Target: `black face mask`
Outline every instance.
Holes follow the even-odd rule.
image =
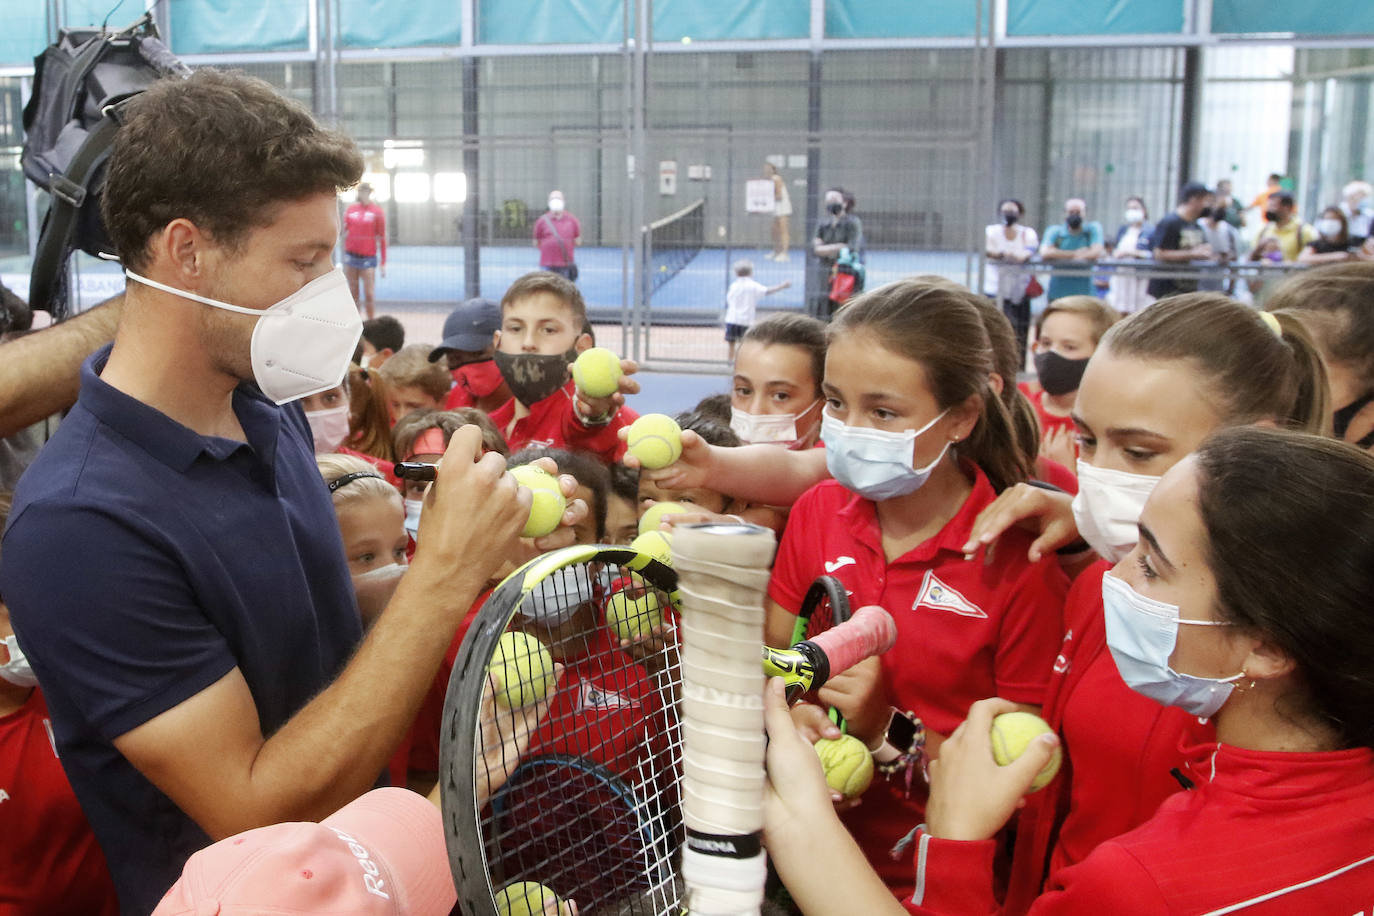
[[[1082,215],[1074,213],[1067,216],[1065,221],[1067,226],[1072,230],[1076,231],[1082,226],[1083,220]]]
[[[1034,362],[1039,383],[1045,392],[1053,396],[1060,396],[1078,390],[1089,358],[1069,359],[1052,351],[1034,354]]]
[[[563,354],[547,354],[531,353],[509,354],[497,350],[494,359],[501,374],[516,399],[528,407],[558,391],[569,379],[569,363],[578,355],[571,350]]]
[[[827,204],[826,208],[831,214],[838,215],[843,211],[843,204],[838,202],[834,202]]]
[[[1005,225],[1010,226],[1018,222],[1020,216],[1016,212],[1010,211],[1002,211],[1001,215]]]
[[[1332,419],[1333,425],[1333,433],[1337,439],[1344,439],[1350,423],[1357,414],[1374,399],[1374,391],[1357,398],[1341,408],[1334,411]],[[1372,433],[1359,443],[1361,448],[1368,448],[1369,444],[1374,443],[1374,433]]]
[[[1266,210],[1264,217],[1267,222],[1277,222],[1280,218],[1278,211]]]
[[[1212,217],[1215,209],[1210,207],[1205,207],[1200,211],[1198,219],[1208,219]]]

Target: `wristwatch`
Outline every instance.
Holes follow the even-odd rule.
[[[920,719],[911,711],[904,711],[893,708],[882,743],[872,752],[875,764],[881,773],[896,772],[909,766],[920,758],[924,744],[924,727]]]

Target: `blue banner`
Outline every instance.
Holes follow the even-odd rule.
[[[1007,0],[1007,34],[1017,36],[1094,35],[1163,34],[1181,33],[1184,26],[1183,0],[1064,0]]]
[[[655,41],[706,40],[747,40],[805,38],[809,35],[810,0],[719,0],[713,3],[703,3],[698,0],[655,0],[653,10],[653,37]]]
[[[975,31],[975,3],[969,0],[930,2],[879,3],[872,0],[826,0],[825,33],[827,38],[952,37],[972,37]]]
[[[455,45],[461,42],[461,5],[459,0],[410,0],[405,6],[405,16],[396,16],[397,4],[391,0],[340,0],[340,45],[350,48],[390,48],[435,45]]]
[[[1213,0],[1211,29],[1215,33],[1292,33],[1300,35],[1368,35],[1374,32],[1374,4],[1366,0],[1332,4],[1278,3],[1255,0]]]
[[[309,47],[308,29],[309,23],[308,0],[169,0],[171,49],[178,54],[192,54],[242,51],[303,50]]]

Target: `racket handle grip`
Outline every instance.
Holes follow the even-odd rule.
[[[897,632],[895,622],[886,610],[877,606],[866,606],[854,612],[850,619],[798,645],[798,649],[808,646],[814,648],[822,658],[824,669],[820,663],[816,665],[816,679],[811,687],[817,688],[829,678],[846,670],[865,658],[887,652],[895,643]]]

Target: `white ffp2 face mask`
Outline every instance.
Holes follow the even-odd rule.
[[[732,407],[730,426],[744,444],[773,444],[791,447],[796,445],[800,437],[797,426],[798,421],[822,403],[819,399],[799,413],[776,414],[753,414]]]
[[[257,318],[251,341],[251,362],[255,381],[265,395],[279,405],[338,386],[342,381],[362,331],[362,323],[341,268],[336,267],[265,310],[242,307],[168,286],[126,270],[127,278],[178,297]]]
[[[1095,467],[1079,459],[1077,465],[1079,491],[1071,505],[1076,525],[1082,538],[1102,557],[1116,564],[1132,550],[1138,539],[1138,524],[1146,501],[1160,478]]]

